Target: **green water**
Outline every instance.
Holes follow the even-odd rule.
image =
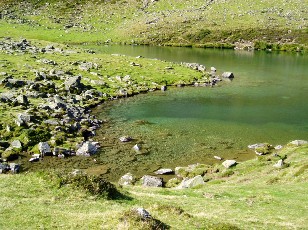
[[[138,175],[155,170],[160,167],[172,167],[194,163],[214,163],[214,155],[241,160],[252,158],[256,155],[247,149],[247,145],[262,142],[268,142],[274,145],[283,145],[294,139],[308,139],[308,57],[298,54],[254,52],[184,48],[127,46],[97,47],[100,52],[124,54],[134,56],[140,55],[146,57],[178,62],[197,62],[208,67],[215,66],[219,73],[226,71],[233,71],[236,78],[231,82],[224,82],[217,87],[211,88],[198,88],[190,87],[169,89],[165,92],[157,92],[119,100],[113,103],[104,105],[96,111],[100,117],[111,121],[98,132],[98,138],[104,143],[100,158],[101,163],[109,166],[109,174],[111,178],[118,177],[129,171]],[[120,143],[117,138],[124,135],[133,136],[134,142],[125,144]],[[132,148],[138,142],[142,148],[141,153],[136,153]]]

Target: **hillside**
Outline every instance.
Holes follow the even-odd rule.
[[[160,188],[152,188],[141,186],[127,186],[119,191],[124,195],[113,200],[107,200],[96,195],[90,194],[81,188],[76,189],[69,184],[57,186],[60,182],[43,173],[34,173],[11,175],[1,175],[0,217],[0,229],[7,229],[159,229],[268,229],[306,229],[308,223],[307,202],[306,192],[308,188],[307,153],[307,144],[299,147],[289,145],[279,152],[279,156],[268,155],[261,156],[228,169],[222,169],[220,165],[214,166],[221,171],[212,175],[209,171],[204,177],[210,180],[203,185],[190,189]],[[153,219],[143,220],[132,212],[141,206],[150,213]],[[280,157],[285,157],[285,166],[281,168],[272,167]]]
[[[253,46],[258,49],[302,50],[307,44],[308,38],[307,21],[308,1],[297,0],[293,1],[281,0],[270,1],[234,0],[210,0],[206,1],[200,0],[189,1],[179,0],[165,1],[161,0],[157,1],[150,0],[140,1],[134,0],[92,1],[31,1],[23,2],[11,0],[6,0],[0,2],[1,13],[0,28],[1,36],[25,37],[36,39],[69,43],[98,42],[133,43],[142,44],[165,45],[211,47],[224,47],[245,46],[249,48]]]

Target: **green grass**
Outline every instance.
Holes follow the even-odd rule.
[[[239,164],[233,169],[235,174],[229,177],[214,179],[203,186],[192,189],[183,190],[156,188],[146,188],[139,186],[126,187],[120,190],[125,196],[117,200],[106,200],[90,194],[83,189],[70,186],[59,187],[43,173],[29,173],[17,175],[1,175],[0,184],[1,188],[0,205],[1,210],[0,217],[0,229],[36,229],[40,228],[49,229],[135,229],[147,229],[148,225],[134,216],[131,211],[138,207],[143,207],[151,213],[152,217],[172,229],[301,229],[305,229],[308,223],[308,217],[306,192],[308,188],[308,173],[307,166],[308,149],[307,145],[302,147],[287,147],[280,153],[288,156],[286,161],[290,166],[283,169],[276,169],[272,166],[277,158],[265,162],[255,159]]]
[[[213,1],[196,0],[192,1],[177,0],[169,1],[157,1],[144,8],[142,1],[133,0],[119,1],[72,1],[68,2],[52,1],[48,4],[44,1],[28,1],[27,5],[13,0],[0,2],[0,8],[9,9],[12,13],[4,16],[0,23],[0,36],[24,37],[43,40],[56,41],[63,43],[89,43],[103,42],[110,39],[114,42],[127,44],[134,43],[143,44],[188,46],[193,45],[197,47],[223,44],[234,45],[235,42],[260,41],[271,44],[284,44],[303,45],[303,49],[307,49],[308,34],[306,21],[308,2],[299,0],[293,1],[282,0],[268,1],[235,0],[225,1],[221,0]],[[294,50],[287,46],[280,50]],[[67,24],[73,25],[68,29]]]

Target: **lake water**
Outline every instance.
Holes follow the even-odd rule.
[[[101,47],[89,47],[99,52],[123,54],[133,56],[140,56],[176,62],[195,62],[205,65],[208,69],[213,65],[219,73],[226,71],[232,71],[236,78],[231,82],[224,82],[213,88],[198,88],[192,87],[172,88],[165,92],[156,92],[119,100],[113,103],[102,105],[96,112],[101,118],[110,120],[98,133],[98,138],[104,144],[99,158],[102,165],[108,165],[108,172],[107,177],[114,178],[119,177],[129,171],[139,176],[145,173],[149,173],[161,167],[185,166],[194,163],[215,163],[214,155],[241,161],[255,157],[254,153],[248,149],[246,145],[262,142],[266,142],[276,145],[283,145],[294,139],[308,139],[308,56],[295,53],[276,53],[187,48],[136,46],[105,46]],[[133,136],[134,142],[122,144],[117,138],[123,135]],[[136,152],[131,148],[138,143],[142,148],[140,152]]]

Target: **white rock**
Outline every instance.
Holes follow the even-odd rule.
[[[190,188],[194,187],[198,185],[202,185],[205,184],[205,183],[201,175],[199,175],[195,177],[190,179],[186,178],[181,182],[179,186],[175,187],[179,189]]]
[[[229,168],[236,165],[238,163],[234,160],[227,160],[222,163],[222,164],[225,168]]]

